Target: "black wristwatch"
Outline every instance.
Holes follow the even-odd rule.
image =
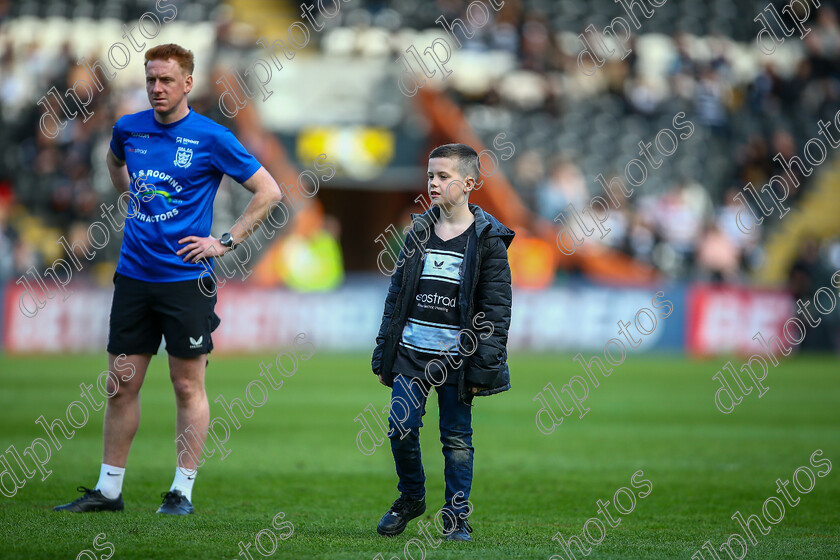
[[[220,237],[220,244],[231,249],[235,249],[236,245],[230,233],[226,232]]]

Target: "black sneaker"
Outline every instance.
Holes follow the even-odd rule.
[[[377,532],[382,535],[387,536],[396,536],[403,532],[408,522],[424,513],[426,509],[425,499],[421,499],[417,500],[403,494],[393,504],[389,510],[381,519],[377,527]]]
[[[457,518],[454,527],[449,515],[444,515],[444,536],[445,540],[456,541],[471,541],[471,537],[470,534],[473,530],[466,519]]]
[[[194,513],[194,508],[190,501],[178,490],[174,490],[160,494],[163,498],[163,503],[158,509],[156,513],[159,513],[175,515],[185,515]]]
[[[67,504],[56,506],[52,509],[55,511],[65,511],[78,513],[104,511],[123,511],[124,505],[121,494],[115,499],[109,499],[102,495],[101,490],[92,490],[82,486],[78,486],[76,491],[85,492],[83,496],[72,502]]]

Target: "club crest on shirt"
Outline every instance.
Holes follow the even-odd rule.
[[[178,167],[187,168],[191,165],[191,161],[193,153],[193,150],[190,148],[178,147],[176,152],[175,159],[173,163]]]

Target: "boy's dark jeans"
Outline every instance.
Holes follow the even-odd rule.
[[[391,447],[399,479],[398,488],[400,492],[417,499],[425,498],[425,478],[419,443],[419,428],[423,426],[422,417],[425,413],[426,397],[433,386],[426,381],[395,374],[394,379],[389,420]],[[462,513],[466,518],[473,471],[473,457],[471,417],[471,407],[458,401],[458,385],[443,385],[436,387],[440,412],[440,438],[443,445],[446,508],[456,515]],[[461,493],[453,505],[453,498],[459,491]]]

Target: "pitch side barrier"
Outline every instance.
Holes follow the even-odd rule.
[[[508,341],[510,351],[582,354],[588,357],[603,355],[605,342],[613,338],[625,340],[618,330],[617,319],[634,324],[637,311],[648,307],[657,315],[658,325],[651,335],[633,337],[642,341],[638,348],[627,348],[628,359],[637,352],[683,352],[699,356],[764,354],[764,347],[754,337],[759,330],[768,342],[771,336],[781,337],[784,324],[795,312],[795,301],[786,290],[696,283],[624,288],[579,282],[542,290],[513,289],[514,307]],[[237,283],[226,287],[217,304],[217,312],[224,319],[213,335],[218,352],[270,352],[289,341],[299,332],[307,332],[323,351],[370,352],[381,320],[382,296],[389,280],[378,275],[349,280],[333,291],[303,294],[284,288],[259,288]],[[109,305],[113,290],[80,286],[64,305],[48,306],[32,319],[22,315],[16,307],[23,288],[9,281],[4,290],[3,346],[6,353],[73,353],[102,351],[107,341]],[[671,301],[674,309],[666,319],[658,316],[667,310],[651,308],[651,301],[657,290],[665,293],[657,302]],[[814,310],[817,303],[825,310],[832,306],[825,289],[808,309]],[[788,324],[788,339],[799,338],[794,323]],[[653,323],[640,314],[640,328],[650,329]],[[609,346],[616,360],[622,356],[617,345]],[[276,309],[283,309],[287,321],[277,321]],[[574,317],[575,321],[558,321],[556,317]],[[347,317],[353,320],[334,321],[334,317]],[[821,312],[811,311],[815,321]],[[556,382],[557,389],[569,378]],[[822,281],[829,288],[830,276]]]

